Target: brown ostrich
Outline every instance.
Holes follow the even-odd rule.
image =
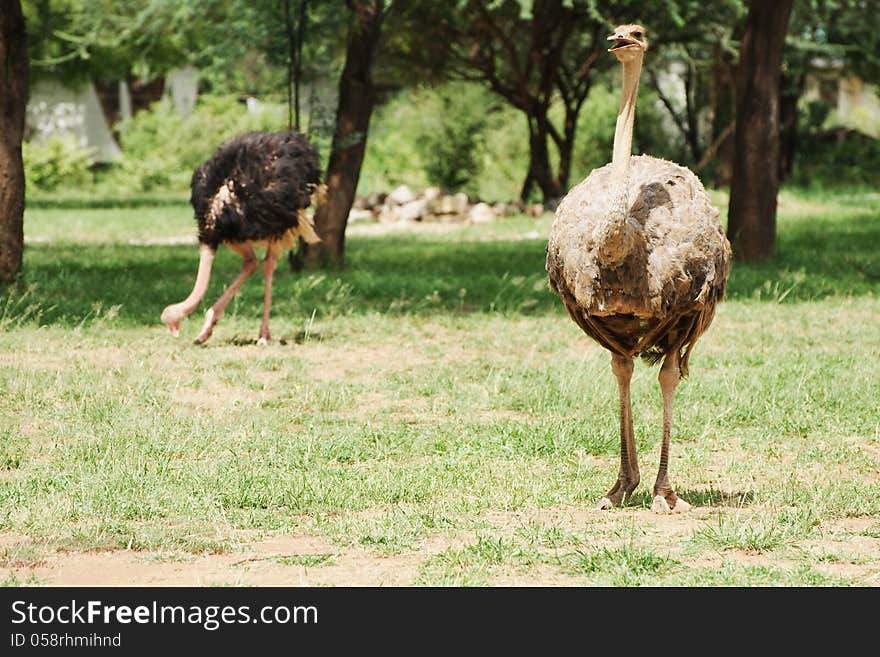
[[[609,49],[623,65],[623,93],[617,120],[611,164],[597,169],[570,191],[558,206],[547,249],[547,265],[550,287],[560,295],[570,315],[583,331],[612,353],[612,370],[618,382],[620,401],[621,460],[617,480],[596,507],[603,510],[627,502],[640,481],[631,410],[630,387],[634,356],[644,357],[652,364],[663,360],[659,373],[664,415],[659,469],[653,491],[653,512],[687,511],[691,506],[676,495],[668,477],[669,443],[672,423],[674,392],[680,379],[688,374],[688,361],[697,338],[711,325],[717,303],[723,298],[729,269],[730,247],[719,221],[719,211],[713,207],[698,177],[688,169],[662,159],[630,155],[639,78],[647,42],[643,26],[621,24],[608,39],[616,43]]]
[[[240,272],[215,303],[207,310],[205,322],[195,341],[199,345],[208,339],[233,296],[258,265],[254,246],[266,246],[266,254],[262,266],[265,279],[264,311],[257,344],[264,345],[270,341],[269,321],[273,274],[281,250],[294,246],[297,236],[308,242],[320,241],[305,210],[313,200],[319,201],[324,188],[319,182],[319,160],[317,152],[301,133],[290,132],[253,132],[240,135],[222,144],[215,153],[193,173],[191,188],[191,202],[195,211],[200,247],[200,260],[194,289],[185,300],[165,308],[160,318],[177,338],[181,321],[195,309],[207,291],[213,260],[220,243],[224,243],[243,258]]]

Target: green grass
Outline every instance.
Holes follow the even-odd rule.
[[[643,481],[628,508],[602,513],[590,511],[615,478],[618,456],[617,395],[606,352],[583,337],[547,288],[543,264],[549,219],[514,218],[491,225],[348,239],[349,266],[345,271],[295,274],[281,266],[276,277],[272,327],[278,342],[263,350],[255,346],[263,294],[258,273],[247,283],[205,347],[189,344],[201,321],[193,316],[175,342],[157,320],[163,307],[189,293],[198,256],[194,245],[142,245],[143,241],[193,235],[192,218],[184,205],[87,208],[45,205],[26,211],[25,277],[0,297],[0,575],[10,584],[35,581],[26,570],[52,552],[126,548],[144,552],[146,564],[179,555],[241,551],[255,535],[281,533],[319,537],[333,549],[278,558],[318,574],[363,557],[408,567],[415,585],[557,584],[562,585],[877,585],[880,581],[880,320],[880,199],[875,195],[824,196],[784,193],[780,205],[778,259],[761,267],[733,266],[728,298],[694,354],[691,376],[678,390],[670,475],[680,494],[696,506],[687,516],[656,517],[649,512],[662,415],[656,371],[638,363],[633,382],[635,428]],[[237,256],[221,249],[208,297],[216,297],[238,270]],[[3,535],[27,538],[27,548],[4,548]]]
[[[333,565],[333,554],[324,553],[326,554],[317,554],[295,555],[277,558],[277,562],[286,565],[310,567],[315,567]]]

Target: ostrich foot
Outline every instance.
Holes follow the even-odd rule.
[[[607,510],[628,502],[632,493],[638,485],[640,479],[636,478],[634,481],[619,479],[608,493],[596,505],[596,510]]]
[[[257,341],[257,346],[267,346],[269,345],[271,340],[271,336],[267,335],[263,336],[260,336]]]
[[[653,500],[651,508],[652,512],[660,514],[681,513],[687,512],[691,508],[690,504],[683,500],[674,496],[673,493],[673,505],[670,506],[668,499],[661,495],[656,495]]]
[[[219,318],[212,308],[206,312],[205,322],[200,332],[193,342],[196,344],[202,344],[208,340],[211,336],[214,328]]]

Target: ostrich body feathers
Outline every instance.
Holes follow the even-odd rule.
[[[312,196],[318,188],[320,176],[318,153],[302,134],[293,132],[250,132],[238,136],[222,144],[212,156],[194,171],[191,186],[191,202],[197,219],[199,241],[216,250],[221,241],[231,243],[279,241],[290,247],[298,235],[310,242],[319,241],[304,211],[310,205]]]
[[[720,226],[718,215],[697,176],[687,168],[648,155],[631,158],[626,196],[629,200],[626,216],[626,254],[621,258],[611,256],[621,226],[610,226],[609,212],[621,187],[614,181],[610,164],[595,170],[567,194],[558,207],[548,244],[546,265],[551,288],[560,295],[573,320],[603,347],[623,356],[643,356],[654,362],[673,349],[680,349],[682,374],[687,373],[687,362],[691,347],[712,321],[717,303],[723,298],[730,262],[730,246]]]

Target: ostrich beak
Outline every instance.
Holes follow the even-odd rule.
[[[638,44],[635,40],[620,34],[615,34],[607,37],[607,40],[616,42],[615,45],[608,49],[609,52],[626,48]]]

